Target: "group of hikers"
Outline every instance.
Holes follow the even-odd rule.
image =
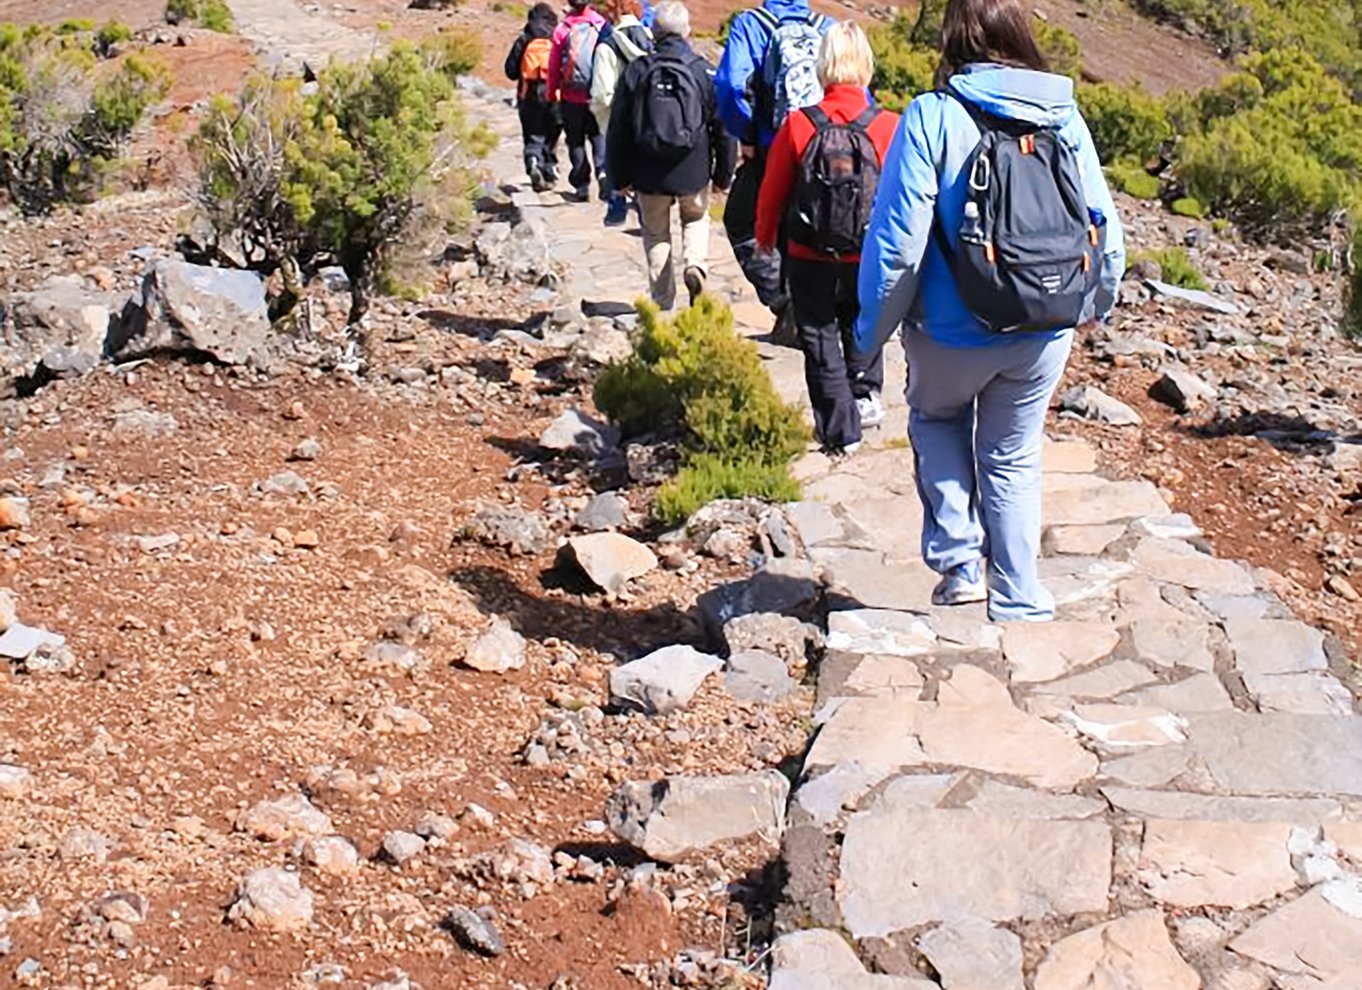
[[[834,456],[855,453],[865,428],[883,421],[884,345],[900,330],[908,361],[909,432],[924,515],[922,557],[941,576],[931,599],[940,606],[985,601],[994,621],[1052,619],[1055,603],[1038,578],[1043,422],[1069,356],[1075,328],[1109,315],[1126,262],[1122,229],[1069,77],[1050,73],[1019,0],[950,0],[944,13],[936,88],[915,98],[901,117],[876,106],[871,89],[875,58],[863,29],[813,12],[804,0],[771,0],[735,16],[717,69],[691,49],[689,10],[676,0],[645,9],[638,0],[609,0],[604,17],[583,0],[571,0],[561,23],[548,3],[537,3],[507,59],[506,74],[517,81],[526,171],[536,191],[557,183],[556,144],[565,134],[574,197],[588,202],[594,180],[610,226],[622,224],[637,209],[654,303],[671,310],[677,297],[670,219],[674,206],[681,220],[682,281],[692,304],[705,288],[711,194],[728,192],[722,221],[743,274],[772,313],[775,339],[796,340],[802,350],[817,439]]]

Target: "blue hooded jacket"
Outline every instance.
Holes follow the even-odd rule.
[[[772,34],[752,10],[745,10],[737,15],[730,27],[730,33],[715,78],[719,117],[730,134],[741,143],[750,144],[754,140],[762,148],[770,147],[776,131],[764,122],[755,122],[749,83],[753,75],[761,73]],[[778,19],[812,15],[808,0],[765,0],[762,7]],[[832,23],[828,19],[824,28]]]
[[[968,180],[962,169],[979,140],[979,130],[967,110],[948,94],[932,92],[919,95],[906,111],[883,166],[871,222],[865,239],[859,276],[860,315],[855,330],[856,347],[864,352],[881,345],[905,319],[944,346],[966,348],[1005,344],[1016,338],[992,332],[971,314],[960,297],[948,261],[932,234],[934,220],[939,218],[952,250],[957,244]],[[1059,137],[1077,153],[1087,205],[1107,220],[1105,254],[1096,308],[1099,317],[1110,312],[1126,264],[1123,231],[1088,128],[1074,102],[1072,81],[1065,76],[987,64],[969,65],[949,81],[955,93],[991,115],[1058,128]],[[1050,332],[1057,336],[1069,328]]]

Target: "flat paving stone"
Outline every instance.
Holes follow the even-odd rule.
[[[1129,623],[1128,632],[1134,656],[1141,661],[1163,668],[1184,668],[1208,672],[1214,670],[1215,658],[1210,646],[1210,627],[1206,624],[1183,618],[1170,621],[1162,618],[1141,618]]]
[[[1188,771],[1194,757],[1190,747],[1184,744],[1149,748],[1129,755],[1107,760],[1100,765],[1100,776],[1106,780],[1136,787],[1163,787]]]
[[[1169,820],[1152,820],[1145,825],[1138,870],[1139,879],[1151,896],[1161,903],[1184,908],[1211,906],[1242,910],[1296,889],[1297,878],[1287,846],[1294,826],[1281,823]]]
[[[796,793],[796,801],[818,825],[827,825],[837,820],[844,812],[853,808],[863,796],[893,773],[893,768],[865,764],[858,760],[852,760],[833,767],[828,771],[801,785]]]
[[[1243,565],[1204,554],[1183,541],[1160,539],[1144,539],[1132,554],[1132,561],[1140,572],[1157,580],[1180,585],[1190,590],[1215,590],[1222,593],[1242,595],[1252,594],[1256,590],[1252,576]]]
[[[1121,637],[1114,627],[1093,623],[1056,620],[1048,623],[1010,623],[1005,626],[1002,643],[1003,655],[1014,682],[1025,683],[1051,681],[1108,656],[1118,645]]]
[[[1072,473],[1089,474],[1097,470],[1096,450],[1088,442],[1079,440],[1052,440],[1047,438],[1042,449],[1042,463],[1043,471],[1051,473]]]
[[[906,697],[868,697],[845,699],[819,731],[805,763],[807,769],[835,766],[846,762],[859,761],[865,765],[886,767],[895,769],[922,765],[926,760],[925,754],[915,735],[915,728],[921,717],[920,703]]]
[[[1198,712],[1227,711],[1234,708],[1232,699],[1217,676],[1209,673],[1193,675],[1175,683],[1154,685],[1125,693],[1116,699],[1120,703],[1154,706],[1178,714]]]
[[[1072,726],[1083,736],[1109,749],[1124,749],[1166,745],[1186,741],[1186,724],[1183,719],[1165,710],[1151,707],[1115,704],[1091,704],[1078,706],[1061,715],[1061,721]]]
[[[858,938],[887,935],[898,930],[970,915],[993,921],[1027,920],[1107,910],[1111,872],[1112,839],[1108,827],[1101,822],[1018,820],[983,815],[967,810],[907,810],[880,805],[854,815],[848,823],[841,856],[838,889],[840,906],[848,929]]]
[[[1147,667],[1130,660],[1116,660],[1086,672],[1036,685],[1030,689],[1033,693],[1060,695],[1076,698],[1110,698],[1156,682],[1157,678]]]
[[[855,558],[844,552],[844,556],[832,560],[826,565],[831,593],[863,608],[923,612],[930,608],[932,590],[940,577],[920,561],[909,563],[885,563],[882,554],[877,562],[867,557]]]
[[[1354,711],[1352,693],[1331,675],[1322,671],[1305,673],[1275,674],[1243,674],[1244,685],[1261,711],[1324,715],[1348,715]]]
[[[851,696],[904,696],[914,698],[919,698],[926,680],[919,668],[905,657],[881,655],[869,655],[861,659],[842,684],[841,692]]]
[[[1102,525],[1054,525],[1046,527],[1042,536],[1042,552],[1051,555],[1075,555],[1100,556],[1115,542],[1123,537],[1128,530],[1125,523]]]
[[[937,984],[927,980],[900,976],[869,974],[845,939],[836,932],[825,929],[807,929],[782,935],[772,946],[772,967],[768,990],[938,990]]]
[[[966,918],[952,921],[919,936],[918,947],[937,972],[944,990],[1025,990],[1022,973],[1023,957],[1021,941],[1015,933],[978,918]]]
[[[921,616],[906,612],[878,609],[856,609],[834,612],[829,615],[827,645],[829,649],[870,654],[880,654],[906,657],[926,655],[931,652],[937,639]]]
[[[1221,712],[1188,716],[1190,743],[1222,791],[1247,795],[1298,794],[1362,796],[1362,730],[1362,718],[1355,716],[1323,716],[1280,713],[1264,714]]]
[[[1285,973],[1309,977],[1322,983],[1332,980],[1351,980],[1355,987],[1358,970],[1358,960],[1362,958],[1362,920],[1338,908],[1326,897],[1324,889],[1317,888],[1262,918],[1229,944],[1229,948],[1238,954],[1273,967]]]
[[[954,789],[950,796],[953,806],[958,792],[968,789],[975,792],[961,805],[979,813],[1001,818],[1051,820],[1068,819],[1091,819],[1099,816],[1106,811],[1105,802],[1075,794],[1061,794],[1010,785],[989,778],[968,788],[964,784]]]
[[[1036,971],[1034,990],[1202,990],[1201,977],[1178,953],[1169,936],[1163,915],[1158,911],[1144,911],[1090,928],[1062,940],[1052,946]]]
[[[1114,808],[1140,818],[1229,822],[1287,823],[1293,825],[1313,827],[1341,815],[1342,808],[1339,802],[1331,798],[1296,799],[1290,798],[1258,798],[1200,794],[1170,790],[1146,790],[1129,787],[1107,786],[1102,788],[1102,793]]]
[[[1226,619],[1224,627],[1235,656],[1235,665],[1243,674],[1270,675],[1297,673],[1327,669],[1327,660],[1323,647],[1324,637],[1320,630],[1294,620],[1249,619]]]
[[[1108,482],[1097,489],[1079,488],[1051,493],[1044,498],[1042,513],[1046,525],[1100,525],[1147,516],[1164,514],[1169,510],[1153,483],[1138,481]]]

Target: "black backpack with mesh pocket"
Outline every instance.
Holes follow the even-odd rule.
[[[1094,318],[1106,233],[1105,220],[1086,205],[1077,155],[1059,136],[1057,129],[990,115],[948,87],[943,91],[962,105],[980,129],[980,138],[963,169],[968,185],[958,244],[952,249],[938,218],[935,227],[938,243],[950,263],[960,296],[968,309],[991,330],[1001,333],[1051,330],[1076,326]]]
[[[804,150],[787,216],[787,235],[794,242],[832,256],[860,253],[881,173],[880,157],[869,134],[869,128],[880,112],[872,106],[855,119],[845,123],[835,123],[819,106],[803,109],[816,129]]]

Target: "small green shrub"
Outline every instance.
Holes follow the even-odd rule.
[[[901,11],[890,24],[874,26],[869,30],[869,38],[875,58],[875,71],[872,84],[878,103],[887,108],[901,112],[917,94],[932,90],[939,58],[934,39],[939,29],[939,10],[936,15],[936,27],[924,26],[922,19],[923,12],[930,14],[934,4],[925,2],[917,18]],[[933,39],[929,43],[913,40],[925,34],[931,34]]]
[[[1142,163],[1157,156],[1164,144],[1174,137],[1165,101],[1146,93],[1140,86],[1119,86],[1109,83],[1079,84],[1076,95],[1081,111],[1090,129],[1100,158],[1105,164],[1127,158]]]
[[[653,511],[665,522],[676,522],[715,498],[749,495],[786,500],[797,497],[797,487],[788,474],[788,463],[803,450],[809,437],[798,409],[783,402],[776,393],[753,344],[735,334],[731,310],[706,295],[693,306],[667,321],[652,304],[640,305],[640,329],[631,358],[608,369],[597,382],[594,395],[597,406],[628,434],[683,428],[686,438],[686,459],[681,473],[660,492]]]
[[[1109,180],[1114,187],[1137,199],[1154,200],[1160,198],[1161,182],[1157,176],[1152,175],[1139,163],[1127,160],[1113,162],[1105,168]]]
[[[675,524],[683,521],[707,504],[717,499],[753,497],[776,503],[796,501],[801,497],[800,487],[790,475],[787,467],[742,460],[730,461],[714,455],[699,455],[688,460],[675,477],[664,484],[657,493],[653,507],[654,515],[665,524]]]
[[[1039,17],[1033,17],[1031,24],[1035,40],[1048,61],[1051,71],[1076,79],[1080,76],[1082,68],[1081,46],[1077,37],[1067,29]]]
[[[418,231],[442,230],[466,217],[474,184],[464,164],[496,141],[486,127],[468,125],[443,61],[401,41],[386,54],[367,63],[334,64],[321,72],[314,92],[304,94],[296,81],[255,77],[237,100],[218,99],[191,144],[199,172],[199,202],[219,237],[238,242],[249,266],[266,273],[299,269],[305,277],[326,263],[340,265],[350,278],[352,296],[351,321],[361,318],[374,291],[391,275],[391,264],[403,246],[416,242]]]
[[[433,64],[453,79],[471,72],[481,63],[483,56],[483,46],[479,36],[470,32],[458,31],[441,31],[422,39],[421,50]]]
[[[1146,259],[1157,263],[1162,271],[1162,281],[1184,288],[1204,291],[1208,289],[1208,284],[1192,262],[1184,248],[1180,247],[1167,247],[1158,249],[1140,252],[1136,255],[1136,260]]]
[[[98,54],[108,49],[93,30],[84,30],[84,22],[67,22],[56,29],[0,25],[0,180],[17,206],[26,214],[46,213],[59,203],[86,200],[96,195],[102,177],[116,160],[127,139],[151,107],[168,89],[168,75],[161,64],[135,54],[115,62],[99,60]]]
[[[167,0],[164,18],[170,24],[191,23],[209,30],[221,33],[230,33],[236,29],[230,8],[225,0]]]
[[[132,40],[133,32],[129,26],[117,21],[111,21],[100,27],[96,35],[96,41],[102,50],[106,51],[114,46]]]
[[[1192,197],[1185,196],[1174,199],[1169,205],[1169,209],[1176,215],[1193,219],[1203,219],[1205,215],[1205,209],[1199,201]]]

